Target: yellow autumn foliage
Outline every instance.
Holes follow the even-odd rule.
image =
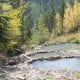
[[[20,31],[21,21],[20,19],[21,15],[21,9],[19,8],[17,9],[12,9],[7,12],[3,13],[4,16],[10,18],[9,23],[9,32],[11,35],[10,34],[11,38],[14,38],[15,40],[16,36],[20,35]]]
[[[8,47],[10,47],[16,44],[19,36],[21,35],[20,29],[21,23],[21,19],[22,7],[14,9],[13,9],[11,5],[7,4],[2,4],[1,7],[4,12],[3,11],[2,16],[9,18],[8,25],[8,30],[7,34],[11,40],[9,44],[8,43]]]
[[[72,32],[78,29],[80,24],[80,3],[76,0],[75,1],[73,7],[69,4],[67,4],[67,6],[65,10],[64,19],[64,32],[68,33],[71,32]]]
[[[12,9],[12,6],[8,5],[10,4],[4,3],[2,4],[1,2],[0,6],[2,9],[3,10],[8,10]]]
[[[56,13],[55,19],[56,21],[55,27],[55,31],[56,35],[59,35],[60,34],[62,30],[61,21],[61,17],[59,13]]]

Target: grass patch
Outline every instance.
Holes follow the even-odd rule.
[[[63,42],[67,42],[80,43],[80,33],[74,33],[72,34],[59,36],[54,38],[55,37],[48,38],[50,39],[46,42],[49,44],[59,43]]]

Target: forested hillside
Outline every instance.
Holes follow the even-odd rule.
[[[52,44],[50,43],[59,42],[75,42],[79,43],[80,41],[80,2],[77,0],[0,0],[0,51],[3,52],[1,51],[5,52],[9,50],[12,50],[17,46],[24,44],[28,46],[29,47],[35,47],[37,45],[44,44],[46,42]]]

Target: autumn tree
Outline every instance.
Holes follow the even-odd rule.
[[[12,6],[6,3],[2,5],[1,9],[3,10],[2,14],[0,14],[0,15],[4,17],[5,18],[1,18],[1,24],[0,25],[3,25],[5,27],[3,28],[4,30],[2,31],[6,32],[5,35],[6,33],[5,37],[6,35],[9,36],[4,38],[8,39],[7,38],[9,39],[9,43],[5,44],[7,45],[6,49],[12,48],[12,47],[18,43],[18,40],[21,34],[20,30],[21,22],[21,14],[22,8],[13,9]],[[5,24],[2,24],[2,21],[4,20]],[[1,35],[4,35],[4,33],[1,33]],[[6,18],[8,18],[8,20],[4,19]],[[7,39],[7,41],[8,41],[8,40]],[[6,42],[6,41],[5,40],[5,42]]]
[[[61,17],[59,12],[57,12],[55,18],[55,36],[57,36],[61,35],[62,31],[62,26],[61,21]]]
[[[68,1],[67,6],[67,8],[66,6],[64,17],[64,32],[69,33],[78,31],[80,27],[80,2],[79,4],[78,0],[75,0],[73,7],[72,7]]]
[[[75,0],[73,8],[73,12],[74,18],[75,26],[73,30],[78,30],[76,31],[80,30],[80,4],[78,0]]]
[[[73,13],[73,9],[69,2],[67,2],[65,11],[64,18],[64,33],[69,33],[70,29],[72,29],[72,28],[74,25],[74,21],[73,16],[74,18]]]

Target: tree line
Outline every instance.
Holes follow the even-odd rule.
[[[54,1],[56,0],[50,0],[49,6],[52,6],[47,9],[43,4],[43,3],[38,4],[38,3],[33,4],[30,0],[26,1],[27,0],[5,0],[0,2],[0,51],[6,51],[12,49],[16,46],[20,45],[25,44],[28,46],[33,46],[42,44],[46,42],[49,38],[54,37],[54,38],[63,35],[68,35],[74,33],[79,33],[80,31],[80,2],[77,0],[74,1],[74,4],[71,4],[69,0],[67,0],[65,3],[65,0],[62,0],[62,4],[59,10],[56,10],[54,5]],[[41,11],[42,13],[38,12]],[[37,13],[36,15],[34,14]],[[36,7],[37,5],[37,9]],[[44,7],[44,11],[43,9]]]

